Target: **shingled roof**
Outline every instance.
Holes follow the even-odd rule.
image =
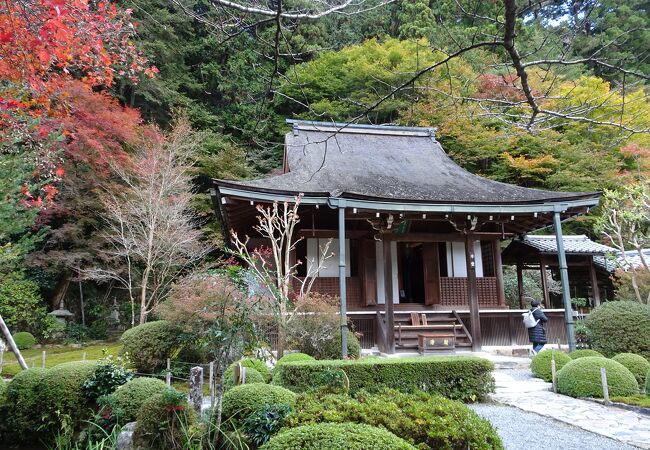
[[[594,257],[594,263],[600,267],[611,273],[615,272],[619,268],[624,270],[635,269],[643,267],[643,263],[637,250],[630,250],[625,252],[625,258],[619,251],[613,251],[613,255],[609,255],[609,257],[599,256]],[[641,250],[646,261],[650,261],[650,248]]]
[[[614,253],[615,249],[591,240],[585,235],[563,235],[564,250],[566,254],[603,255]],[[548,254],[557,254],[557,242],[555,236],[526,235],[521,239],[514,241],[536,249],[541,253]]]
[[[543,203],[590,199],[597,203],[598,193],[554,192],[516,186],[487,179],[466,171],[451,160],[436,140],[434,129],[361,125],[347,125],[313,122],[291,121],[294,129],[285,136],[285,165],[283,174],[250,181],[238,181],[214,180],[217,186],[236,188],[241,190],[294,195],[301,192],[308,196],[362,199],[389,202],[420,202],[442,204],[483,204],[490,205]]]

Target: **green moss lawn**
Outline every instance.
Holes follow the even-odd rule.
[[[650,396],[639,394],[634,396],[620,397],[613,397],[610,399],[614,402],[624,403],[630,405],[642,407],[646,408],[650,408]]]
[[[80,347],[70,345],[66,346],[57,346],[28,349],[21,352],[28,366],[41,367],[42,356],[42,352],[46,350],[46,367],[51,367],[62,363],[82,360],[83,354],[86,351],[86,360],[92,360],[102,358],[104,348],[110,354],[115,355],[119,352],[120,344],[113,342],[100,342]],[[5,352],[1,376],[4,377],[12,377],[21,370],[16,358],[13,352]]]

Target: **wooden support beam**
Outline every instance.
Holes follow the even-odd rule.
[[[395,352],[394,312],[392,279],[393,275],[392,265],[391,242],[389,236],[385,234],[383,236],[383,255],[384,277],[385,305],[386,341],[386,352],[391,354]]]
[[[561,223],[561,215],[559,211],[554,212],[554,229],[556,238],[558,253],[558,260],[562,289],[562,293],[564,308],[565,322],[568,346],[570,351],[576,350],[575,326],[569,287],[568,270],[564,245],[562,228]]]
[[[545,263],[540,259],[540,271],[541,285],[543,293],[543,303],[545,308],[550,308],[550,303],[548,286],[548,282],[547,278],[546,273],[547,268]]]
[[[501,306],[506,306],[503,273],[503,271],[500,240],[496,240],[492,242],[493,247],[494,267],[497,285],[497,292],[498,304]]]
[[[460,233],[409,233],[407,234],[394,236],[394,240],[401,242],[414,242],[418,243],[423,242],[450,242],[454,241],[459,242],[465,242],[465,237]],[[495,232],[477,232],[472,234],[475,240],[499,240],[503,234]]]
[[[600,293],[598,286],[598,282],[597,277],[593,256],[589,256],[588,259],[590,279],[591,279],[592,292],[593,302],[593,306],[596,307],[600,306],[601,302]]]
[[[467,288],[468,300],[470,311],[470,319],[472,339],[472,351],[481,351],[481,334],[478,295],[476,273],[476,265],[474,247],[474,235],[468,230],[465,235],[465,250],[467,274]]]
[[[340,308],[340,321],[341,343],[341,353],[342,359],[347,359],[347,336],[348,332],[347,321],[347,304],[346,281],[346,244],[345,215],[345,207],[343,202],[341,202],[338,209],[339,227],[338,233],[339,251],[339,286]]]
[[[526,309],[523,300],[524,295],[523,284],[523,273],[522,264],[519,260],[516,265],[517,276],[518,296],[519,301],[520,309]]]

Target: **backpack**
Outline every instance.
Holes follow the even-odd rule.
[[[532,310],[522,314],[523,318],[523,322],[526,328],[532,328],[536,326],[539,322],[539,320],[535,319],[533,312],[539,308],[536,308]]]

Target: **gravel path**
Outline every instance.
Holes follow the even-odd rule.
[[[514,407],[496,404],[473,404],[469,406],[481,416],[489,420],[496,428],[507,450],[563,450],[567,449],[576,450],[639,450],[635,448],[625,444],[537,414],[520,410]]]
[[[510,369],[503,371],[513,378],[513,380],[518,381],[525,381],[530,380],[535,378],[530,369],[526,368],[527,369]]]

